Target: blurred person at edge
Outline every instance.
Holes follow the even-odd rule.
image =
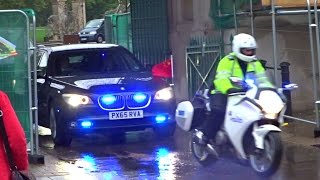
[[[170,58],[159,63],[154,65],[152,68],[152,75],[157,78],[162,78],[166,80],[168,82],[172,82],[172,63]]]
[[[18,170],[24,174],[30,177],[28,158],[27,149],[27,143],[25,133],[19,120],[6,93],[0,90],[0,108],[3,113],[3,120],[6,131],[8,138],[9,144],[12,150],[13,158]],[[7,156],[4,146],[3,138],[1,136],[0,141],[2,145],[0,149],[0,180],[11,180],[11,174],[10,167]]]

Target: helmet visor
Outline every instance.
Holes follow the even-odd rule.
[[[247,56],[251,56],[255,55],[255,53],[256,49],[250,48],[241,48],[240,50],[242,54],[246,55]]]

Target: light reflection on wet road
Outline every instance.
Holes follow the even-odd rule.
[[[220,179],[224,180],[231,179],[242,179],[259,180],[263,178],[257,176],[249,166],[240,165],[233,159],[227,159],[221,160],[212,166],[204,168],[197,163],[190,152],[188,145],[188,133],[177,130],[175,136],[169,139],[161,140],[155,138],[151,132],[133,133],[128,133],[125,142],[112,141],[108,138],[94,137],[87,139],[78,139],[74,141],[70,147],[54,147],[49,137],[40,137],[41,150],[46,153],[57,156],[62,161],[51,167],[66,173],[63,179],[147,179],[161,179],[165,180],[174,179]],[[305,147],[288,144],[286,142],[283,159],[280,170],[272,177],[267,179],[276,180],[298,180],[302,179],[315,180],[320,179],[320,149],[312,147]]]

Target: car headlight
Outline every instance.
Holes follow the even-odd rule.
[[[94,31],[90,31],[92,32],[89,32],[89,34],[96,34],[98,32]]]
[[[62,96],[65,102],[70,105],[74,107],[76,107],[80,105],[92,104],[93,103],[91,99],[87,96],[75,94],[63,94]]]
[[[155,97],[153,98],[160,100],[168,100],[172,98],[173,98],[173,89],[171,87],[167,87],[167,88],[162,89],[156,92]]]

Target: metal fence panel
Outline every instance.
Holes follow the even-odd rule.
[[[168,36],[168,28],[167,5],[167,0],[159,0],[155,1],[145,0],[131,0],[131,10],[132,32],[132,38],[133,52],[137,58],[141,60],[143,64],[155,64],[160,62],[167,58],[170,53],[169,49]]]
[[[130,13],[121,13],[123,14],[118,14],[106,15],[105,18],[105,27],[106,41],[107,43],[111,43],[118,44],[125,47],[131,51],[132,51],[132,43],[131,24],[131,18]]]
[[[15,47],[17,54],[10,56],[4,58],[0,60],[0,84],[1,90],[7,93],[11,101],[17,115],[25,131],[28,141],[30,140],[30,104],[29,94],[31,93],[29,87],[28,69],[29,49],[29,22],[28,18],[24,12],[17,10],[8,11],[4,10],[0,10],[0,36],[5,39],[12,43]],[[3,54],[3,50],[1,53],[0,54]]]
[[[213,80],[213,76],[214,68],[216,64],[220,59],[221,51],[221,47],[219,39],[212,37],[196,37],[191,39],[190,44],[186,49],[187,73],[188,91],[189,99],[192,99],[197,91],[207,89],[211,86]]]

